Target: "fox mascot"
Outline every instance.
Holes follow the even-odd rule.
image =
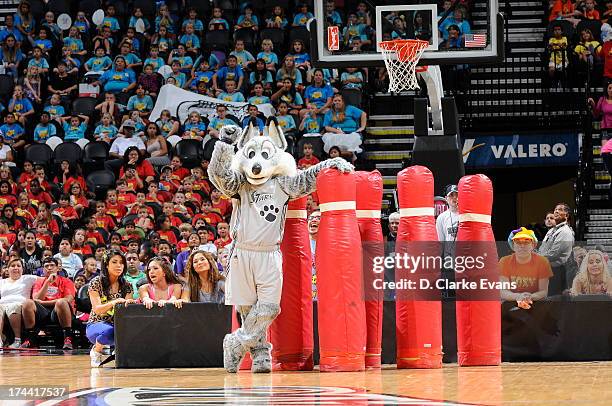
[[[335,168],[344,172],[353,171],[353,166],[342,158],[329,159],[307,169],[298,171],[293,156],[286,152],[287,142],[282,131],[273,118],[260,136],[258,128],[251,123],[243,130],[236,126],[225,126],[220,131],[220,142],[216,142],[208,169],[209,178],[215,187],[228,197],[236,198],[238,202],[232,213],[232,232],[233,238],[226,281],[225,304],[236,306],[242,321],[242,326],[232,333],[226,335],[223,342],[224,366],[227,372],[237,372],[241,361],[248,351],[252,355],[252,372],[263,373],[271,371],[271,345],[267,340],[267,329],[279,313],[282,288],[282,258],[280,248],[284,227],[285,215],[288,201],[308,195],[315,190],[317,174],[324,168]]]

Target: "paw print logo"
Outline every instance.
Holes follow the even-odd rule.
[[[279,212],[279,209],[273,205],[266,205],[260,210],[259,214],[267,221],[271,223],[275,221]]]

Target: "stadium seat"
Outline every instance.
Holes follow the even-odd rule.
[[[229,43],[229,31],[222,31],[216,30],[218,31],[210,31],[206,33],[206,43],[211,49],[218,50],[222,50],[224,51],[228,49]]]
[[[47,145],[54,151],[58,145],[62,144],[64,142],[63,139],[58,136],[53,136],[46,140],[45,144]]]
[[[110,147],[107,143],[100,141],[92,141],[87,144],[83,149],[83,159],[84,169],[88,172],[101,169],[104,167],[104,162],[108,159],[109,155],[109,151]]]
[[[166,140],[169,145],[173,148],[176,144],[182,140],[182,139],[180,136],[176,135],[171,135],[173,136],[169,136]]]
[[[195,167],[199,165],[201,161],[203,153],[202,145],[200,141],[195,140],[191,139],[183,139],[175,145],[174,152],[173,156],[178,156],[181,158],[184,167],[190,169]]]
[[[82,155],[82,151],[81,147],[77,144],[72,142],[64,142],[56,147],[54,151],[54,163],[59,165],[62,161],[66,160],[73,164],[81,161]]]
[[[274,48],[277,53],[284,47],[285,37],[284,30],[277,28],[266,28],[261,31],[260,36],[260,40],[269,39],[273,42]]]
[[[243,40],[245,45],[246,50],[252,51],[256,50],[256,33],[250,28],[243,28],[235,31],[234,34],[234,41]]]
[[[5,103],[3,104],[7,105],[8,101],[11,97],[13,93],[14,85],[14,80],[12,76],[7,74],[0,74],[0,97]]]
[[[78,290],[77,295],[75,299],[76,310],[85,313],[91,313],[91,302],[89,298],[88,290],[89,286],[89,283],[87,283]]]
[[[362,100],[362,90],[358,89],[342,89],[341,92],[346,104],[354,106],[360,108]]]
[[[185,0],[185,9],[194,8],[197,12],[200,18],[208,17],[211,9],[211,5],[209,1],[195,0]]]
[[[106,193],[108,189],[114,187],[115,183],[115,176],[112,171],[104,170],[100,170],[91,173],[87,175],[86,182],[88,190],[92,192],[96,195],[96,200],[104,200]]]
[[[30,161],[35,164],[39,164],[48,167],[52,160],[53,155],[53,151],[48,145],[44,144],[32,144],[25,148],[25,159]]]
[[[83,0],[79,2],[78,9],[84,12],[88,19],[91,20],[93,13],[97,10],[101,8],[101,1],[99,0]]]
[[[95,110],[95,106],[97,105],[97,99],[92,97],[80,97],[73,101],[72,106],[72,110],[73,114],[77,114],[84,115],[90,117],[94,114]]]
[[[204,146],[204,149],[202,159],[205,160],[210,161],[212,156],[212,153],[214,149],[214,145],[219,141],[217,138],[210,138],[212,139],[208,140]]]
[[[70,14],[70,2],[66,0],[49,0],[47,4],[47,9],[48,11],[52,11],[55,15],[56,16],[66,13],[66,14]]]
[[[35,21],[42,21],[46,12],[46,5],[44,1],[42,0],[31,0],[29,1],[30,5],[30,11],[34,17]]]
[[[308,47],[310,43],[310,33],[307,28],[303,27],[299,26],[301,27],[292,27],[289,33],[289,43],[291,44],[295,40],[300,40]]]
[[[156,12],[156,0],[135,0],[131,9],[140,8],[146,18],[150,21],[154,21]]]

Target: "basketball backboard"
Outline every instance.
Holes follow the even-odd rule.
[[[503,17],[498,13],[498,0],[343,0],[319,0],[314,2],[314,19],[310,22],[311,40],[311,55],[317,67],[330,68],[380,66],[385,65],[377,44],[381,41],[398,38],[407,39],[423,39],[429,41],[430,45],[421,58],[420,65],[434,65],[492,63],[500,61],[503,57]],[[339,27],[339,48],[336,39],[333,27]],[[330,38],[334,43],[330,44]]]

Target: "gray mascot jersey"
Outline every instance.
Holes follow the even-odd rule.
[[[271,250],[278,249],[282,240],[286,210],[289,197],[281,188],[277,179],[273,179],[259,186],[254,186],[245,182],[239,190],[239,194],[241,203],[236,211],[235,230],[235,240],[238,248],[247,249],[251,247],[258,250],[264,249]]]

